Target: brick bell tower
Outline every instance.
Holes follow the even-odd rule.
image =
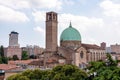
[[[54,52],[57,51],[57,46],[58,48],[57,41],[57,27],[58,23],[57,18],[57,13],[53,12],[47,12],[46,15],[46,51],[50,52]]]

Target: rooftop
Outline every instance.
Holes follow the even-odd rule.
[[[11,34],[18,34],[18,32],[12,31]]]

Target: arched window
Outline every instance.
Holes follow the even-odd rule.
[[[80,52],[80,57],[83,58],[83,51]]]

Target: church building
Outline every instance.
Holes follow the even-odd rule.
[[[82,68],[83,67],[88,64],[88,63],[92,61],[105,60],[106,56],[105,51],[106,43],[101,43],[101,46],[100,46],[93,44],[88,44],[82,43],[81,35],[80,35],[79,31],[72,26],[71,21],[68,27],[63,31],[60,37],[60,46],[58,46],[58,41],[57,43],[58,35],[57,37],[58,29],[57,31],[58,26],[58,22],[57,19],[58,21],[57,13],[55,12],[47,12],[46,15],[46,49],[44,53],[44,57],[43,59],[44,65],[45,67],[49,67],[50,68],[55,66],[59,64],[59,65],[62,64],[60,65],[68,64],[72,64]]]

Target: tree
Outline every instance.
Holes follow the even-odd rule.
[[[91,73],[92,71],[92,73],[97,71],[102,68],[106,66],[105,62],[101,61],[96,61],[98,62],[91,62],[89,63],[90,67],[89,65],[88,68],[90,71]]]
[[[0,64],[2,64],[2,57],[0,55]]]
[[[23,72],[20,74],[18,74],[14,77],[10,77],[6,80],[18,80],[17,77],[19,77],[23,76],[30,80],[82,80],[86,78],[87,78],[87,76],[86,72],[85,72],[77,67],[73,65],[64,65],[62,66],[60,65],[55,67],[51,70],[41,70],[37,69],[33,70],[27,70]],[[19,80],[21,80],[20,78]]]
[[[22,51],[22,60],[27,60],[29,58],[27,52],[28,51]]]
[[[19,60],[18,56],[17,55],[13,55],[13,60]]]
[[[73,65],[68,65],[60,66],[62,65],[58,66],[57,66],[54,68],[53,68],[52,72],[53,70],[52,77],[53,75],[53,79],[50,80],[82,80],[86,78],[87,78],[87,73],[84,71]]]
[[[92,74],[95,72],[97,73],[97,75],[92,77],[92,78],[87,80],[91,80],[91,79],[94,80],[120,80],[120,68],[116,66],[118,65],[116,64],[118,64],[116,60],[113,60],[110,54],[107,54],[107,61],[103,62],[104,61],[91,62],[89,67],[87,68],[90,70],[89,73]]]
[[[108,62],[107,66],[117,66],[118,64],[117,60],[113,60],[110,54],[108,52],[107,54],[107,60],[108,58],[107,62]]]
[[[30,55],[29,58],[32,59],[36,59],[38,57],[35,55]]]
[[[3,58],[4,56],[4,47],[2,46],[0,46],[0,54]]]
[[[3,63],[7,64],[8,62],[8,58],[6,57],[2,57],[2,63]]]
[[[107,67],[103,70],[95,77],[94,76],[93,80],[120,80],[120,68],[119,67],[113,68],[115,69],[111,68],[110,69],[110,65],[109,67]],[[113,66],[111,66],[111,67],[112,67]]]
[[[0,63],[2,64],[3,63],[7,64],[8,62],[8,58],[4,56],[4,47],[2,46],[0,46]]]
[[[31,80],[25,76],[24,76],[20,74],[15,74],[17,75],[13,75],[7,78],[7,80]]]

